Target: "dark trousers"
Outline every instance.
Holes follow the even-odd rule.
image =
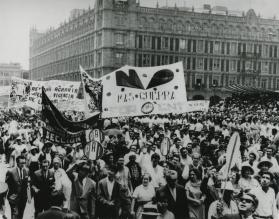
[[[49,198],[39,194],[35,196],[34,197],[35,213],[35,218],[36,218],[38,214],[49,209],[51,207],[50,200]]]
[[[11,211],[11,219],[22,219],[23,217],[24,212],[26,204],[26,202],[27,200],[24,201],[23,199],[20,203],[16,204],[10,202],[9,205],[10,203]]]

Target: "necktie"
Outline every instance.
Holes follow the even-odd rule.
[[[21,169],[20,172],[20,179],[23,180],[23,173]]]

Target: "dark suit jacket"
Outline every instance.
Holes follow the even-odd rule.
[[[66,215],[66,213],[65,213],[61,210],[57,208],[53,207],[52,207],[48,210],[43,212],[38,215],[37,219],[64,219]]]
[[[52,186],[54,185],[55,178],[54,180],[54,173],[52,170],[48,170],[47,179],[43,176],[42,169],[38,170],[34,173],[34,176],[32,180],[32,188],[36,187],[36,188],[40,190],[35,196],[38,200],[45,200],[42,202],[46,202],[50,200],[51,192],[52,190]]]
[[[71,178],[72,182],[72,190],[70,202],[70,209],[73,211],[83,215],[87,215],[90,217],[95,216],[95,211],[96,191],[96,183],[91,179],[87,177],[84,189],[83,191],[82,185],[78,180],[77,176],[76,178]]]
[[[29,173],[28,169],[23,168],[23,180],[21,180],[19,175],[18,168],[16,167],[7,172],[6,175],[6,182],[8,185],[9,190],[8,192],[8,196],[7,196],[9,201],[14,203],[15,204],[19,203],[20,202],[24,202],[24,204],[25,204],[27,197],[27,185]]]
[[[168,200],[168,210],[172,212],[175,216],[176,219],[180,219],[189,218],[189,214],[188,203],[186,195],[186,191],[183,186],[177,185],[176,186],[176,202],[174,199],[167,185],[164,186],[158,189],[158,190],[156,193],[156,198],[160,200],[160,199],[165,198]]]
[[[238,214],[227,214],[229,215],[225,215],[220,219],[242,219],[242,217]]]
[[[97,191],[98,207],[99,216],[104,217],[118,218],[119,214],[120,203],[120,199],[121,185],[115,181],[114,183],[114,187],[113,187],[111,199],[110,200],[108,191],[107,182],[107,178],[105,178],[99,181]],[[108,205],[108,203],[113,200],[115,205],[113,206]]]

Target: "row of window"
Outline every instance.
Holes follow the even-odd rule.
[[[90,36],[85,38],[77,40],[71,42],[51,50],[46,53],[43,54],[32,58],[31,67],[32,69],[49,63],[58,61],[59,60],[68,58],[72,56],[83,54],[90,51],[94,49],[94,36]]]
[[[137,54],[136,59],[136,65],[140,67],[143,66],[155,66],[160,65],[171,64],[179,61],[183,61],[185,70],[203,70],[208,71],[231,72],[238,72],[259,73],[264,72],[262,73],[277,74],[277,62],[271,62],[251,60],[241,61],[243,60],[235,60],[221,59],[207,58],[185,57],[164,55],[144,54]]]
[[[38,78],[42,78],[46,76],[48,76],[55,75],[59,73],[63,73],[75,71],[79,71],[79,67],[80,65],[84,67],[85,68],[93,68],[94,66],[94,54],[90,54],[86,55],[70,59],[64,60],[41,67],[37,69],[33,69],[32,72],[32,77],[37,79]]]
[[[278,58],[278,45],[269,45],[256,43],[232,42],[217,41],[207,40],[185,39],[178,38],[172,37],[161,37],[145,35],[138,35],[136,38],[136,48],[141,49],[163,50],[174,51],[197,53],[217,54],[224,55],[237,55],[249,53],[249,54],[253,53],[263,57],[272,58]]]

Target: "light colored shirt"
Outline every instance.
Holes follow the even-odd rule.
[[[111,199],[113,187],[115,182],[113,179],[112,183],[107,177],[107,185],[108,189],[109,199]]]
[[[271,188],[268,189],[267,192],[264,192],[261,187],[254,189],[250,192],[256,196],[259,202],[258,206],[255,212],[256,215],[263,216],[273,216],[273,219],[278,219],[277,210],[276,206],[275,193],[273,189]]]

